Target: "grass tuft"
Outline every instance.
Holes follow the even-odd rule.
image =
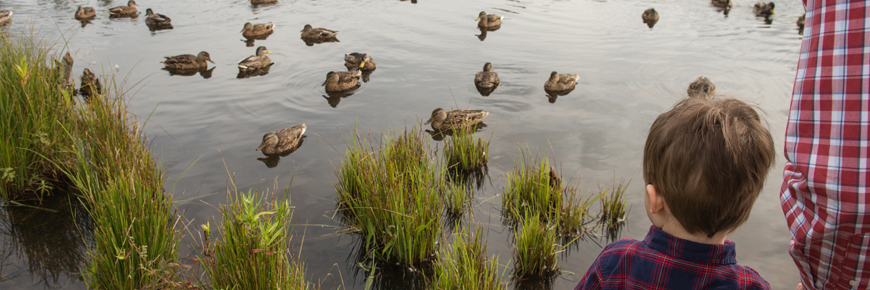
[[[465,170],[478,170],[485,166],[488,160],[487,154],[490,141],[477,137],[473,127],[469,126],[454,130],[452,137],[445,141],[443,152],[443,157],[447,166],[452,169]]]
[[[504,272],[499,274],[498,256],[487,259],[487,249],[483,239],[482,228],[478,227],[473,231],[466,228],[454,235],[453,245],[440,249],[434,269],[433,289],[446,290],[460,289],[481,290],[506,289],[502,279]]]
[[[550,226],[540,221],[540,217],[531,214],[524,218],[521,224],[521,229],[514,234],[516,245],[514,252],[514,273],[515,277],[520,279],[529,278],[546,278],[553,277],[560,273],[560,269],[557,265],[557,256],[556,225]]]

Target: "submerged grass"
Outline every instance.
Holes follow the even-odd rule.
[[[506,289],[502,279],[504,272],[499,273],[498,255],[487,259],[487,248],[483,240],[482,227],[477,227],[472,231],[466,227],[454,236],[453,244],[440,250],[434,268],[434,276],[433,289],[446,290],[460,289],[479,290],[485,290]]]
[[[335,186],[339,197],[338,202],[345,221],[353,231],[359,232],[364,238],[366,252],[379,259],[394,261],[403,264],[415,264],[429,260],[436,252],[442,231],[442,223],[441,216],[444,211],[444,205],[441,198],[444,190],[444,175],[440,173],[442,166],[437,162],[430,164],[428,158],[428,138],[424,138],[421,131],[416,127],[386,136],[386,144],[376,150],[367,139],[356,132],[352,141],[347,147],[344,161],[337,173],[338,181]]]
[[[74,121],[75,115],[71,114],[72,104],[69,91],[63,90],[58,84],[62,78],[58,67],[49,54],[51,47],[47,42],[24,35],[12,40],[8,35],[0,33],[0,199],[7,200],[34,198],[48,193],[60,183],[64,183],[65,176],[62,171],[74,163],[75,156],[70,150],[75,138],[63,133],[69,129]]]
[[[304,263],[293,258],[289,248],[292,230],[290,227],[292,212],[289,198],[276,198],[273,193],[268,202],[265,195],[254,192],[240,192],[234,188],[227,195],[228,204],[221,206],[222,222],[215,239],[211,241],[209,224],[203,225],[204,232],[202,264],[214,289],[307,289],[308,286],[304,279]]]

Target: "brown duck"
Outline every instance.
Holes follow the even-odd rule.
[[[75,19],[80,20],[85,20],[90,19],[95,17],[96,15],[95,9],[92,7],[86,7],[78,6],[77,10],[75,14]]]
[[[449,131],[462,129],[462,128],[475,125],[482,121],[490,113],[480,110],[453,110],[448,112],[441,108],[437,108],[432,113],[430,119],[425,122],[425,126],[430,124],[434,131]]]
[[[365,71],[371,71],[376,69],[376,65],[371,56],[366,53],[361,53],[353,52],[355,53],[345,54],[345,65],[349,71],[350,70],[359,69]]]
[[[81,86],[79,91],[81,95],[85,97],[85,99],[90,99],[90,97],[101,94],[101,85],[99,80],[96,75],[87,68],[84,68],[83,73],[81,79]]]
[[[659,19],[659,13],[653,8],[649,8],[643,12],[642,17],[643,22],[649,26],[651,28]]]
[[[272,22],[261,24],[253,24],[250,22],[246,22],[244,26],[243,30],[240,31],[244,37],[249,39],[261,37],[269,35],[273,32],[274,25]]]
[[[209,52],[202,51],[196,56],[190,54],[186,54],[168,57],[165,57],[166,59],[160,63],[165,65],[167,69],[180,70],[197,70],[204,69],[208,67],[207,61],[214,63],[210,58]]]
[[[559,74],[555,71],[553,71],[548,79],[545,83],[545,90],[556,92],[564,91],[573,90],[576,85],[576,81],[579,80],[579,75],[575,74]]]
[[[477,72],[475,76],[475,85],[481,88],[495,88],[499,85],[500,81],[498,74],[493,70],[490,62],[487,62],[483,67],[483,71]]]
[[[248,57],[239,62],[238,66],[241,71],[251,71],[264,68],[270,66],[272,63],[270,59],[266,54],[273,54],[265,46],[261,46],[256,49],[256,54]]]
[[[481,11],[477,19],[478,21],[478,27],[484,28],[495,27],[500,26],[502,20],[504,16],[496,14],[487,14],[483,11]]]
[[[110,16],[115,17],[125,17],[134,15],[138,13],[136,6],[138,6],[134,0],[129,0],[126,6],[120,6],[114,7],[109,9]]]
[[[698,98],[709,99],[716,94],[716,86],[710,80],[703,76],[699,76],[690,84],[687,90],[688,97]]]
[[[714,6],[724,8],[728,8],[733,7],[733,2],[732,4],[731,0],[711,0],[711,4]]]
[[[322,86],[325,86],[327,92],[339,92],[348,90],[354,88],[359,85],[359,80],[362,74],[361,70],[355,70],[351,71],[338,71],[340,72],[331,71],[327,74],[326,79]]]
[[[311,24],[306,24],[301,32],[301,38],[306,39],[317,41],[323,41],[336,38],[336,36],[339,31],[336,31],[323,28],[312,28]]]
[[[302,124],[272,132],[266,133],[263,137],[260,146],[256,148],[256,151],[260,151],[264,154],[269,155],[279,155],[295,149],[302,139],[307,127],[304,123]]]
[[[775,4],[772,2],[765,3],[761,2],[758,2],[754,4],[753,10],[756,15],[763,16],[769,16],[776,13],[774,11]]]
[[[171,26],[171,19],[165,15],[161,14],[154,13],[151,8],[146,8],[146,17],[145,21],[146,25],[151,26],[160,26],[164,27],[167,26]]]

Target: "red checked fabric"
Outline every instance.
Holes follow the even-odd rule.
[[[786,164],[780,198],[783,210],[793,236],[789,251],[799,269],[804,287],[810,289],[867,289],[870,284],[870,260],[867,253],[870,248],[870,196],[867,189],[870,181],[870,91],[870,0],[851,1],[817,0],[803,0],[806,7],[806,23],[789,116],[785,146]]]

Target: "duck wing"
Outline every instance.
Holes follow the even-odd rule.
[[[316,28],[311,31],[311,35],[315,36],[316,37],[329,38],[337,36],[335,35],[340,31],[335,31],[323,28]]]
[[[270,22],[271,23],[261,24],[257,24],[253,25],[252,31],[257,34],[264,33],[268,32],[273,30],[274,24]]]
[[[339,72],[338,71],[339,79],[339,83],[343,83],[352,82],[358,81],[361,75],[361,71],[357,70],[353,70],[355,71]]]
[[[167,24],[171,22],[171,19],[165,15],[161,14],[156,14],[156,13],[149,17],[154,21],[154,22],[162,24]]]
[[[302,124],[280,130],[276,132],[278,139],[277,148],[284,150],[288,149],[293,146],[299,141],[306,130],[303,124]]]
[[[196,56],[189,54],[183,54],[185,55],[181,55],[169,57],[164,57],[167,59],[161,63],[168,65],[187,64],[193,64],[197,63],[197,56]]]
[[[563,85],[571,85],[576,84],[576,82],[579,78],[580,77],[576,74],[561,74],[559,78],[557,83]]]
[[[447,118],[444,122],[454,126],[466,124],[475,124],[479,122],[489,114],[489,113],[482,110],[455,110],[448,112]]]

